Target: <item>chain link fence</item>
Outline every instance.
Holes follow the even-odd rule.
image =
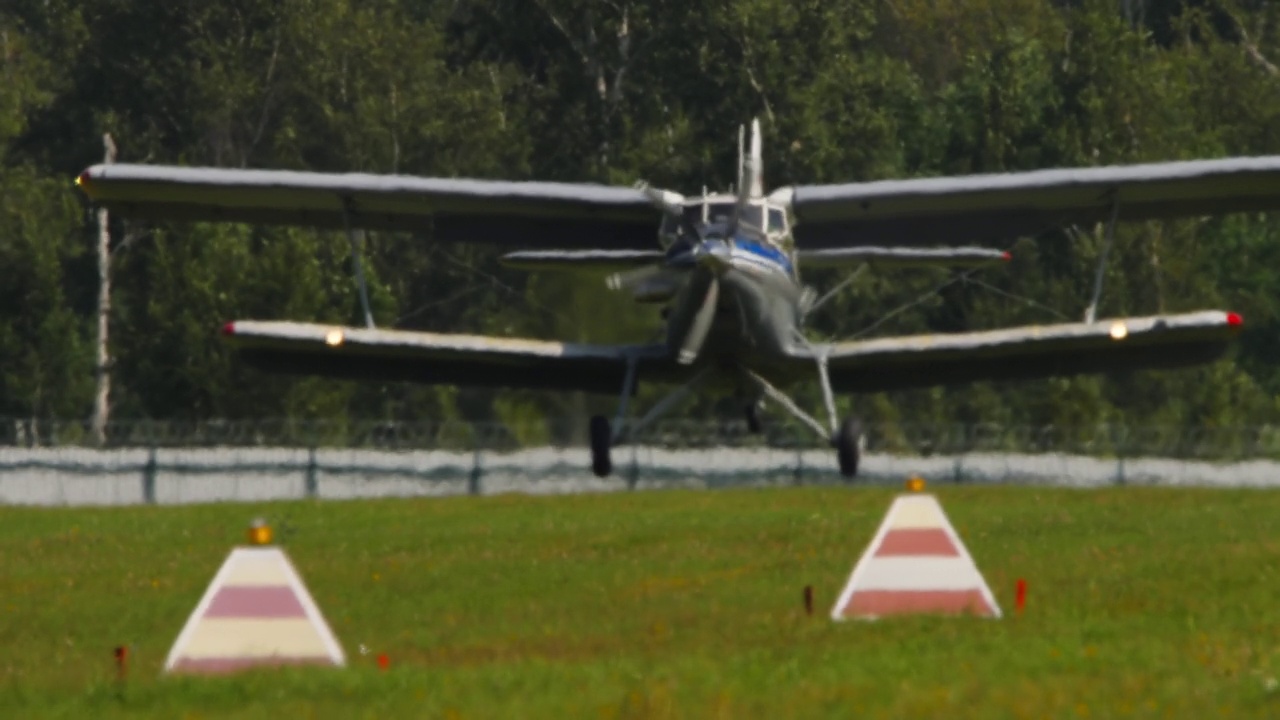
[[[87,422],[0,419],[0,448],[279,448],[321,448],[503,452],[542,446],[586,448],[586,421],[552,420],[522,426],[498,423],[325,420],[236,420],[178,421],[116,420],[107,425],[104,442],[100,443]],[[987,424],[868,425],[865,429],[865,453],[924,456],[982,453],[1062,453],[1100,457],[1141,457],[1227,461],[1280,459],[1280,426],[1211,427],[1137,426],[1110,424],[1071,426],[1038,426]],[[791,423],[766,425],[762,434],[750,434],[742,421],[662,420],[639,434],[634,444],[672,449],[750,448],[817,449],[827,445],[808,429]]]
[[[700,488],[849,483],[837,472],[834,450],[807,429],[789,424],[770,424],[762,434],[749,434],[742,422],[666,421],[613,451],[614,473],[605,479],[590,474],[585,422],[555,420],[522,426],[457,422],[417,423],[338,421],[308,422],[281,420],[181,422],[115,421],[100,443],[86,423],[11,420],[0,423],[0,504],[85,505],[469,494],[578,492],[670,488]],[[919,475],[934,483],[998,483],[1092,487],[1113,485],[1280,486],[1280,428],[1136,427],[1117,425],[1054,427],[944,424],[867,426],[857,484],[900,483],[906,476]]]

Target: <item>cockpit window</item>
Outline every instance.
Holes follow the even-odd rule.
[[[767,230],[768,234],[781,233],[786,231],[785,215],[782,210],[774,208],[770,208],[768,212],[768,218],[769,222]]]

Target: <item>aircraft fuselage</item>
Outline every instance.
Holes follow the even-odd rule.
[[[712,223],[703,226],[704,236],[700,241],[673,243],[669,246],[668,266],[689,268],[690,276],[673,298],[667,325],[667,341],[675,355],[703,303],[706,284],[713,277],[719,288],[714,319],[694,363],[699,365],[711,363],[746,367],[768,375],[775,365],[786,365],[796,344],[802,321],[801,303],[805,291],[799,280],[791,253],[776,238],[748,230],[728,234]],[[775,220],[775,229],[785,234],[785,226]],[[763,212],[770,210],[767,205],[760,205]]]

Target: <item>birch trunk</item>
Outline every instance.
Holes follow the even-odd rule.
[[[99,287],[97,319],[96,370],[96,389],[92,421],[92,434],[98,445],[104,445],[106,441],[106,429],[109,418],[110,362],[108,343],[110,304],[110,240],[108,224],[108,212],[104,207],[97,210]],[[109,133],[103,135],[104,163],[112,164],[116,157],[116,148]]]

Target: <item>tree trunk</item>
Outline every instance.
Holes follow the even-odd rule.
[[[108,212],[104,207],[97,210],[99,286],[97,321],[96,375],[97,384],[92,421],[93,436],[99,447],[106,443],[106,429],[109,417],[110,359],[108,348],[108,339],[110,304],[110,240],[108,224]],[[116,157],[116,148],[109,133],[103,135],[104,155],[104,164],[112,164]]]

